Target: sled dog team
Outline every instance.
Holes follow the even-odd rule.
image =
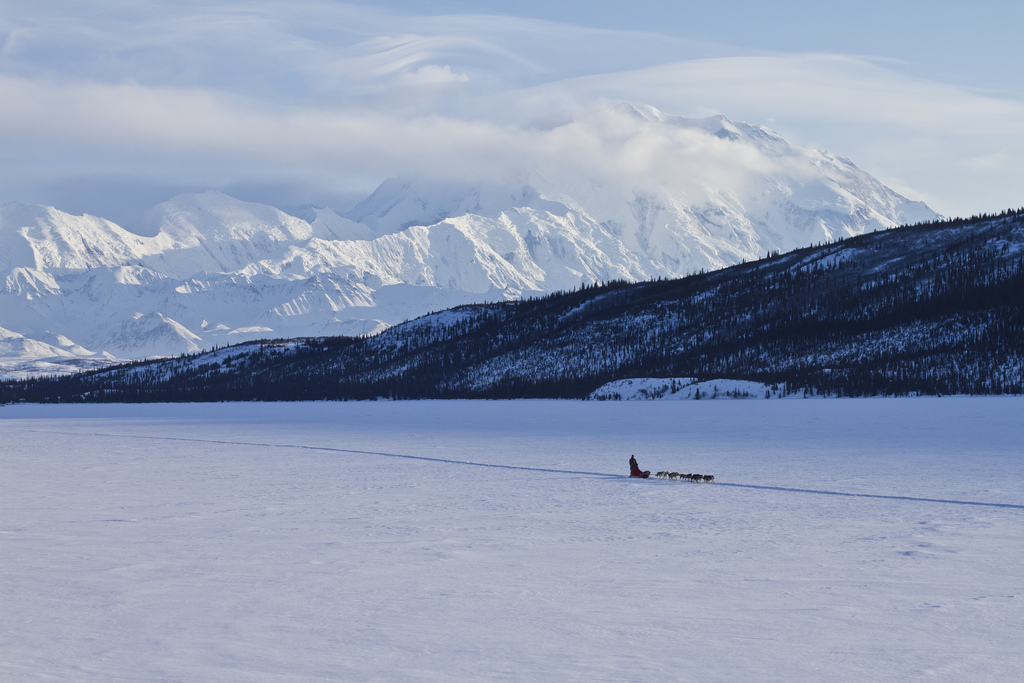
[[[677,472],[660,471],[655,476],[660,479],[666,479],[676,481],[681,480],[708,483],[714,483],[714,475],[689,474],[681,474]],[[641,471],[637,462],[635,456],[631,456],[629,461],[630,469],[630,477],[649,478],[651,471]]]
[[[684,474],[673,472],[662,471],[655,474],[655,476],[660,479],[666,479],[676,481],[681,480],[708,483],[714,483],[714,475],[689,474],[691,473]]]

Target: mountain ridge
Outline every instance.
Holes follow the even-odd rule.
[[[854,237],[680,279],[588,285],[572,291],[502,303],[472,304],[428,315],[367,338],[313,338],[254,342],[165,361],[154,361],[70,377],[3,385],[7,401],[168,401],[519,398],[588,398],[610,383],[639,378],[663,378],[667,387],[682,377],[705,383],[720,379],[769,387],[771,395],[875,396],[879,395],[1024,394],[1024,209],[970,220],[947,220]]]

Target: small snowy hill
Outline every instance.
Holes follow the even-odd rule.
[[[84,370],[99,368],[119,362],[108,353],[95,353],[76,344],[62,335],[49,334],[40,339],[32,339],[0,327],[0,377],[15,379],[23,379],[40,374],[55,375],[74,373]]]
[[[928,207],[901,197],[849,162],[824,152],[794,147],[770,130],[717,117],[695,120],[672,117],[647,106],[619,105],[586,114],[581,123],[611,140],[610,149],[623,151],[623,131],[642,137],[667,163],[665,177],[630,169],[628,153],[612,160],[615,173],[585,165],[569,177],[535,169],[513,183],[445,181],[416,178],[389,180],[345,216],[312,207],[297,218],[270,206],[240,201],[217,192],[179,196],[157,206],[125,228],[93,216],[73,216],[51,207],[11,204],[0,208],[0,325],[31,338],[60,333],[83,347],[124,357],[160,356],[252,339],[337,334],[370,334],[429,312],[468,303],[511,300],[611,280],[638,281],[716,269],[777,251],[935,218]]]
[[[696,400],[774,398],[785,396],[785,387],[747,380],[725,379],[702,380],[692,377],[676,377],[672,378],[634,378],[612,381],[600,387],[589,395],[590,400],[636,401],[634,400]]]

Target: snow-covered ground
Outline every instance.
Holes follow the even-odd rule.
[[[882,680],[1019,681],[1024,670],[1024,399],[958,398],[641,402],[453,402],[4,407],[0,416],[0,681],[878,681]],[[631,452],[645,469],[715,474],[718,484],[700,484],[624,478]]]

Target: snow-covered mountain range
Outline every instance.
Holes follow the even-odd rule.
[[[572,288],[597,281],[674,277],[761,257],[767,253],[937,217],[925,204],[905,199],[845,159],[792,145],[766,128],[733,122],[721,116],[696,120],[671,117],[648,107],[621,105],[639,127],[660,132],[666,154],[702,161],[685,182],[641,178],[612,182],[607,175],[551,177],[535,171],[508,183],[391,179],[344,216],[320,207],[297,217],[270,206],[240,201],[217,192],[176,196],[124,227],[98,217],[70,215],[51,207],[13,203],[0,207],[0,375],[69,371],[107,360],[177,354],[258,338],[370,334],[419,315],[465,303],[502,300]]]
[[[0,403],[292,401],[305,400],[590,398],[595,399],[826,396],[984,395],[1024,395],[1024,209],[965,219],[941,220],[838,240],[682,278],[633,283],[619,281],[513,301],[466,305],[421,317],[367,337],[319,337],[242,343],[202,353],[117,366],[91,373],[0,383]]]

